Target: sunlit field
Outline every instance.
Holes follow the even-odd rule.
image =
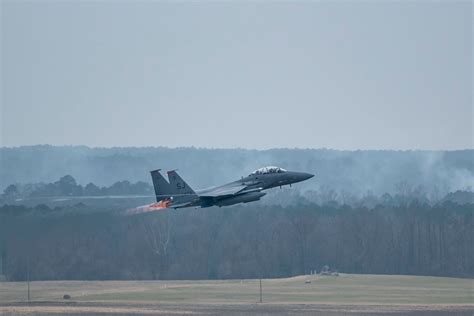
[[[170,314],[197,311],[202,314],[216,313],[265,312],[279,311],[281,315],[299,313],[305,314],[324,313],[344,313],[352,311],[362,314],[366,313],[389,312],[401,314],[412,312],[471,315],[474,310],[474,279],[413,276],[369,275],[352,275],[342,274],[338,276],[303,276],[281,279],[266,279],[262,281],[263,304],[259,303],[259,280],[189,281],[64,281],[30,282],[30,307],[26,304],[27,284],[22,282],[8,282],[0,283],[0,312],[5,314],[40,313],[80,313],[90,315],[97,313],[145,314],[155,312]],[[65,294],[71,295],[71,300],[62,299]]]

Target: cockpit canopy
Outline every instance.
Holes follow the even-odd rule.
[[[279,173],[283,173],[288,171],[284,169],[279,167],[273,166],[266,166],[268,167],[263,167],[256,170],[251,173],[250,175],[257,175],[266,174]]]

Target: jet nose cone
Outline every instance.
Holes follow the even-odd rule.
[[[297,181],[295,182],[299,182],[304,181],[313,177],[314,177],[314,175],[309,173],[297,172],[295,178],[293,178]]]

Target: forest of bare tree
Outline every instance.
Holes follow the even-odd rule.
[[[343,205],[295,203],[285,207],[262,205],[258,203],[224,208],[173,210],[130,216],[118,211],[79,204],[73,206],[51,208],[43,204],[32,208],[5,205],[0,208],[0,236],[3,273],[8,280],[24,280],[27,275],[27,262],[30,262],[30,275],[32,279],[50,280],[55,279],[201,279],[283,277],[319,271],[327,264],[332,270],[350,273],[437,275],[474,277],[474,204],[461,205],[448,201],[431,206],[414,200],[405,205],[378,204],[372,208]]]

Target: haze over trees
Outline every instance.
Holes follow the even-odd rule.
[[[26,276],[26,261],[31,261],[31,278],[36,279],[196,279],[283,277],[319,271],[326,265],[341,272],[354,273],[410,274],[474,277],[474,201],[472,189],[474,170],[473,150],[447,152],[437,151],[354,151],[277,149],[265,151],[233,149],[220,150],[187,148],[128,148],[92,149],[85,147],[32,146],[34,147],[0,148],[2,193],[0,197],[0,257],[3,273],[8,280],[24,280]],[[259,202],[222,208],[167,210],[154,213],[127,216],[126,209],[154,201],[148,170],[180,168],[180,174],[195,188],[231,181],[263,165],[277,165],[289,169],[317,173],[315,178],[289,188],[273,189]],[[84,199],[57,203],[51,197],[96,197],[109,195],[130,196],[123,199]],[[147,200],[134,200],[131,195],[151,195]]]
[[[144,203],[155,201],[153,185],[145,182],[130,183],[126,180],[116,182],[108,187],[100,187],[91,182],[84,186],[78,184],[72,175],[66,175],[52,183],[40,183],[12,184],[6,187],[0,197],[0,205],[7,204],[26,205],[33,206],[42,203],[53,207],[58,205],[57,201],[63,202],[59,205],[71,205],[80,200],[86,201],[97,197],[110,198],[101,205],[112,206],[113,198],[119,198],[124,207],[131,207],[140,201]],[[265,191],[268,195],[261,200],[259,204],[278,206],[288,206],[297,203],[324,205],[329,204],[334,206],[339,205],[362,206],[372,208],[378,204],[382,204],[394,206],[404,206],[414,201],[433,205],[440,202],[449,201],[462,205],[467,204],[474,204],[474,192],[467,190],[458,190],[436,199],[429,199],[426,191],[420,186],[414,188],[409,186],[405,181],[397,184],[394,194],[387,193],[376,195],[370,191],[361,196],[357,196],[348,192],[338,192],[326,186],[322,186],[317,190],[301,191],[295,188],[285,188],[278,190],[271,190]],[[96,205],[97,201],[92,203]]]
[[[41,183],[13,184],[8,186],[0,196],[0,204],[4,203],[13,202],[18,199],[22,199],[46,197],[57,197],[108,196],[146,195],[152,195],[154,191],[152,185],[144,182],[130,183],[128,180],[118,181],[107,187],[100,187],[90,182],[84,186],[77,184],[75,178],[70,175],[65,175],[58,180],[52,183]]]
[[[178,169],[183,178],[194,188],[203,188],[234,180],[251,172],[261,166],[275,165],[288,169],[309,172],[317,175],[309,181],[294,186],[303,192],[309,190],[330,193],[331,189],[340,196],[353,196],[360,197],[369,193],[380,195],[387,193],[393,194],[399,191],[423,191],[429,200],[438,200],[448,193],[458,190],[471,190],[474,182],[474,150],[446,151],[379,151],[375,150],[345,151],[321,149],[281,149],[263,150],[179,148],[150,147],[142,148],[91,148],[83,146],[65,146],[61,147],[45,145],[8,148],[0,148],[0,191],[12,184],[41,183],[53,183],[65,175],[72,175],[80,185],[85,186],[90,182],[100,187],[109,186],[118,181],[142,182],[151,183],[149,171],[159,168],[165,170]]]

